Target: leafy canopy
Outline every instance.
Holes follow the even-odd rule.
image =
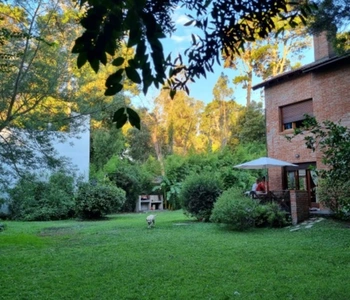
[[[232,51],[238,53],[244,42],[266,37],[275,27],[274,18],[278,17],[287,21],[293,26],[295,18],[299,17],[303,20],[311,10],[310,5],[296,3],[291,1],[281,1],[265,0],[255,1],[199,0],[136,0],[124,1],[90,0],[76,0],[85,11],[85,15],[80,19],[80,24],[85,28],[85,32],[76,40],[72,51],[78,54],[77,63],[79,68],[88,62],[93,69],[98,72],[100,63],[105,64],[111,64],[118,68],[107,80],[105,95],[114,95],[123,89],[122,80],[125,76],[135,83],[141,84],[144,94],[153,83],[157,88],[166,82],[172,97],[177,89],[185,89],[188,93],[187,82],[213,71],[213,66],[216,62],[220,63],[221,51]],[[175,31],[175,24],[172,18],[175,10],[178,6],[184,7],[194,15],[188,15],[191,21],[184,25],[196,27],[202,33],[196,36],[192,33],[192,44],[185,52],[189,65],[185,66],[181,55],[172,60],[171,55],[165,58],[161,40]],[[127,60],[121,56],[109,61],[108,55],[114,56],[121,43],[126,40],[128,46],[136,49],[134,57]]]
[[[308,26],[310,34],[317,34],[326,31],[328,39],[333,43],[333,47],[338,53],[342,53],[350,49],[350,32],[349,28],[350,22],[350,0],[316,0],[317,6],[318,4],[318,9],[314,11],[311,18],[308,18]]]

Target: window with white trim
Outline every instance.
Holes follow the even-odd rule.
[[[281,117],[281,121],[282,125],[281,127],[282,131],[290,129],[293,129],[302,127],[303,122],[305,118],[305,114],[312,116],[313,116],[313,104],[312,99],[311,99],[304,101],[295,103],[281,107],[280,106]]]

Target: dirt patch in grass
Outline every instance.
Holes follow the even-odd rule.
[[[182,222],[180,223],[173,223],[174,226],[184,226],[191,225],[194,223],[192,222]]]
[[[39,236],[58,236],[70,234],[74,232],[74,228],[72,227],[46,227],[48,228],[44,228],[39,234]]]

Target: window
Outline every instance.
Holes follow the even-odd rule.
[[[305,119],[304,115],[307,114],[311,116],[313,116],[313,104],[311,99],[305,101],[294,103],[280,108],[281,111],[282,131],[285,130],[298,128],[302,127],[303,120]]]
[[[289,129],[293,129],[293,123],[291,122],[287,123],[284,123],[283,126],[284,131],[285,130]]]
[[[287,171],[287,183],[288,189],[307,190],[307,185],[306,170],[304,169],[299,169],[301,170],[293,171]]]

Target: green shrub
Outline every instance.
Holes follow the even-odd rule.
[[[288,214],[284,211],[282,211],[276,203],[269,203],[264,205],[259,205],[256,207],[255,216],[255,225],[258,227],[283,227],[291,223],[290,218]]]
[[[218,199],[214,206],[210,220],[211,221],[217,223],[221,223],[229,225],[234,229],[239,230],[245,230],[251,228],[255,226],[255,211],[257,206],[258,206],[257,202],[253,201],[249,198],[242,196],[242,193],[236,189],[232,188],[223,192],[223,193]]]
[[[279,207],[276,203],[261,204],[249,198],[242,196],[242,193],[236,189],[232,188],[225,191],[219,198],[215,204],[211,216],[210,221],[217,223],[221,223],[229,225],[234,229],[239,230],[245,230],[254,227],[283,227],[290,223],[288,215],[285,211],[281,211]]]
[[[228,166],[224,166],[220,168],[220,180],[221,180],[223,184],[223,188],[226,190],[232,187],[236,187],[241,189],[242,190],[250,190],[251,186],[251,182],[253,182],[254,178],[247,172],[242,172],[242,170],[234,169],[232,169],[232,165]]]
[[[143,194],[147,194],[151,192],[152,188],[152,180],[154,179],[152,175],[144,169],[139,166],[134,164],[127,161],[120,161],[112,168],[114,172],[109,172],[108,175],[109,180],[118,187],[124,190],[126,194],[126,199],[121,209],[124,212],[130,212],[135,211],[136,205],[139,195]]]
[[[166,200],[167,209],[174,210],[181,209],[181,205],[180,200],[179,201],[181,191],[182,183],[178,182],[174,182],[166,177],[167,176],[163,176],[161,181],[159,185],[155,186],[154,187],[152,191],[154,192],[163,194],[163,195]]]
[[[329,178],[323,178],[319,180],[318,185],[317,192],[319,200],[323,204],[334,212],[334,217],[344,220],[350,220],[350,190],[349,181],[344,179],[345,180],[333,180]]]
[[[198,220],[209,221],[210,216],[215,202],[221,193],[221,186],[219,180],[210,174],[202,174],[200,175],[195,175],[187,177],[183,184],[180,196],[182,203],[184,211],[192,216],[197,218]]]
[[[9,205],[11,219],[17,220],[34,221],[65,219],[72,217],[74,214],[74,181],[72,177],[60,172],[51,175],[48,182],[40,181],[37,175],[27,174],[18,181],[15,187],[9,190],[9,194],[10,198]]]
[[[125,191],[115,186],[111,185],[104,185],[100,184],[94,185],[87,183],[82,183],[79,187],[76,198],[76,204],[75,209],[77,216],[83,219],[99,219],[103,217],[107,214],[116,212],[120,210],[125,201]]]
[[[189,158],[185,156],[182,156],[177,154],[173,154],[167,156],[164,161],[166,177],[171,181],[174,182],[180,182],[184,180],[184,178],[190,174],[191,170],[190,166],[188,162]]]

